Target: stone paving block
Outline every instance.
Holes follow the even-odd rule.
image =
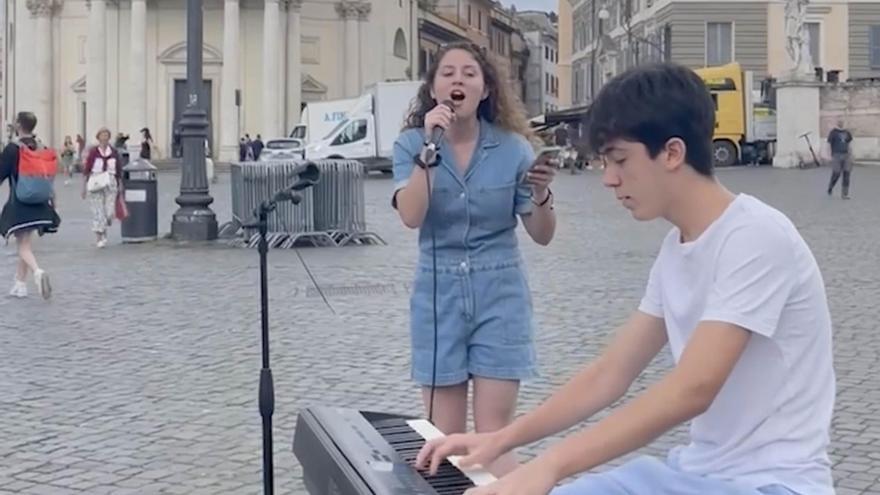
[[[19,493],[30,495],[65,495],[82,494],[83,492],[76,490],[49,485],[35,485]]]

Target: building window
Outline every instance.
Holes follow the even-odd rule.
[[[819,22],[806,22],[805,26],[807,30],[809,38],[809,46],[810,54],[813,66],[818,67],[822,65],[821,54],[821,27]]]
[[[406,39],[403,30],[399,28],[396,32],[394,42],[393,51],[395,56],[404,59],[408,59],[407,46]]]
[[[419,50],[419,75],[421,76],[425,74],[427,70],[428,62],[428,52],[423,48]]]
[[[482,10],[478,10],[478,30],[482,31],[483,30],[482,15]]]
[[[352,122],[335,138],[331,144],[331,146],[335,146],[347,144],[359,141],[365,138],[367,134],[367,120],[360,119]]]
[[[730,63],[733,59],[733,27],[731,22],[711,22],[706,24],[706,66],[715,66]]]
[[[472,26],[472,12],[471,5],[467,5],[467,18],[468,26]]]
[[[872,69],[880,69],[880,25],[869,26],[869,64]]]

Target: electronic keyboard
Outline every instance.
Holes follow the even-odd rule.
[[[426,420],[391,414],[359,411],[345,408],[325,407],[307,408],[299,414],[293,442],[293,451],[302,466],[306,488],[311,495],[410,495],[417,494],[462,495],[468,488],[487,485],[497,478],[483,469],[460,469],[458,456],[451,456],[441,464],[436,475],[432,476],[425,470],[416,470],[413,465],[418,452],[428,440],[443,436],[439,430]]]

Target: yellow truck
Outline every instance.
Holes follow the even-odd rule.
[[[771,161],[775,150],[776,136],[776,112],[766,91],[754,90],[754,73],[742,69],[739,63],[734,62],[726,65],[703,68],[694,71],[703,79],[715,102],[716,114],[715,132],[713,138],[713,158],[715,166],[729,166],[739,164],[757,164]]]

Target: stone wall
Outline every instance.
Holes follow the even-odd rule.
[[[820,89],[820,132],[824,139],[833,127],[838,118],[843,118],[847,129],[853,134],[852,152],[856,161],[880,161],[880,81],[866,81],[862,82],[831,83]],[[823,142],[822,151],[823,155],[828,155],[827,144]]]

